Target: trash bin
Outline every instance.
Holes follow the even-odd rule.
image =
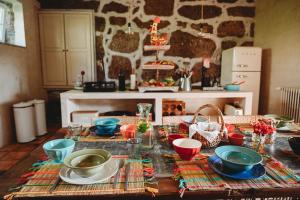
[[[32,102],[20,102],[22,103],[14,104],[13,106],[15,123],[17,140],[20,144],[21,143],[29,142],[35,139],[35,131],[36,133],[35,126],[35,119],[34,108]]]
[[[47,133],[46,120],[45,104],[45,100],[36,100],[36,99],[30,102],[34,105],[35,120],[35,124],[37,136],[41,136]]]

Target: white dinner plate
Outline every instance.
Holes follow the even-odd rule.
[[[295,132],[300,131],[300,126],[294,123],[290,124],[289,124],[286,126],[281,127],[277,128],[277,131],[281,131],[282,132],[286,131],[291,132]]]
[[[99,171],[96,175],[86,178],[84,178],[76,174],[72,169],[65,167],[64,167],[60,170],[59,175],[63,181],[67,182],[67,183],[79,185],[94,184],[103,182],[107,180],[116,174],[118,169],[118,160],[116,159],[111,159],[111,161],[105,165]]]

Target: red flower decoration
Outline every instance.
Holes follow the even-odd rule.
[[[255,133],[259,135],[262,135],[273,134],[273,133],[275,130],[275,128],[274,128],[271,120],[267,120],[263,119],[264,120],[259,120],[256,122],[252,123],[253,131]]]

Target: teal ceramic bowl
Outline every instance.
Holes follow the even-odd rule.
[[[225,85],[224,89],[228,91],[240,91],[240,85],[230,84],[226,84],[228,85]]]
[[[43,145],[43,149],[45,153],[46,153],[48,157],[58,163],[62,163],[64,161],[65,157],[72,153],[72,152],[74,149],[75,145],[75,141],[70,139],[55,139],[57,140],[53,140],[49,141]]]
[[[96,134],[101,136],[104,135],[113,136],[117,127],[118,124],[120,120],[119,120],[115,118],[100,118],[95,121],[96,131],[97,129]]]
[[[65,158],[64,163],[65,166],[71,169],[78,175],[85,178],[90,177],[98,173],[101,173],[101,169],[103,168],[103,166],[110,162],[111,158],[111,154],[107,151],[102,149],[84,149],[72,153],[68,156]]]
[[[233,171],[237,172],[246,170],[250,170],[254,165],[261,163],[263,158],[260,154],[253,150],[245,147],[226,145],[228,146],[222,146],[215,149],[215,153],[222,161],[224,168],[229,171]]]

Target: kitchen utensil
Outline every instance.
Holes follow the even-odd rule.
[[[185,160],[189,160],[193,159],[195,155],[199,153],[202,145],[202,143],[196,140],[187,138],[183,138],[179,139],[176,139],[173,141],[173,145],[175,150],[179,155],[181,159]]]
[[[227,146],[223,146],[215,148],[215,154],[221,159],[224,166],[227,170],[235,171],[237,172],[241,171],[250,170],[253,166],[258,164],[262,162],[263,159],[262,156],[255,151],[251,149],[244,147],[228,145]]]
[[[73,170],[76,174],[82,177],[90,177],[94,175],[106,165],[111,159],[111,155],[108,151],[101,149],[85,149],[74,152],[66,157],[64,161],[64,165],[69,168]]]
[[[119,167],[118,165],[118,161],[115,159],[111,159],[110,161],[95,173],[95,175],[87,178],[82,177],[73,171],[73,169],[66,167],[61,168],[59,175],[63,181],[64,181],[71,184],[80,185],[86,185],[99,183],[103,182],[107,180],[116,174]]]
[[[182,88],[183,91],[191,91],[192,90],[191,85],[191,77],[190,79],[191,76],[187,77],[185,77],[181,80],[183,81]]]
[[[239,171],[240,172],[234,171],[227,171],[226,168],[222,162],[222,161],[217,155],[213,155],[208,158],[208,163],[211,168],[217,173],[223,176],[234,179],[241,180],[245,180],[258,178],[264,175],[265,175],[266,171],[262,164],[258,164],[254,165],[251,169],[247,170]]]
[[[58,163],[62,163],[64,161],[65,157],[69,155],[73,150],[75,146],[75,141],[70,139],[55,139],[57,140],[53,140],[49,141],[43,145],[43,149],[45,153],[46,153],[48,157]]]
[[[52,193],[58,185],[59,184],[61,180],[60,176],[59,175],[49,190],[49,193]]]
[[[113,187],[115,189],[119,179],[120,173],[121,168],[124,166],[124,160],[122,159],[121,158],[118,162],[118,169],[116,174],[115,175]]]
[[[130,164],[132,163],[128,162],[126,165],[125,170],[125,183],[124,190],[127,191],[128,189],[129,176],[130,170]]]

